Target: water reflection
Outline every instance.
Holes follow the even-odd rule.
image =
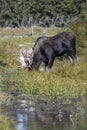
[[[26,114],[27,113],[19,113],[21,112],[17,113],[17,129],[20,130],[87,130],[87,126],[86,128],[87,125],[83,127],[79,126],[81,125],[79,123],[78,125],[74,123],[73,125],[72,122],[66,122],[68,121],[61,122],[57,122],[52,124],[52,123],[47,124],[42,122],[37,118],[36,114],[32,112],[31,114],[31,112]]]
[[[13,104],[15,105],[10,106],[7,108],[5,108],[5,111],[8,116],[10,116],[11,119],[15,119],[15,125],[17,129],[18,130],[87,130],[87,123],[85,123],[87,120],[87,118],[82,124],[81,126],[81,122],[77,124],[76,122],[69,121],[69,120],[67,121],[66,117],[65,120],[61,121],[53,122],[53,120],[50,120],[52,119],[48,117],[48,115],[40,113],[40,110],[38,115],[37,111],[35,110],[35,106],[32,106],[32,105],[31,101],[29,104],[29,101],[22,99],[24,100],[20,100],[16,101],[17,102]]]
[[[28,129],[28,125],[29,119],[28,118],[28,114],[17,113],[17,126],[18,130],[27,130]]]

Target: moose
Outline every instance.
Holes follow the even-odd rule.
[[[45,66],[45,71],[49,71],[51,68],[54,62],[55,58],[55,57],[59,57],[65,54],[67,54],[67,55],[70,60],[71,65],[73,65],[74,61],[75,58],[78,63],[79,63],[79,59],[76,54],[76,37],[74,33],[70,32],[64,32],[60,33],[54,36],[49,37],[45,36],[40,37],[37,39],[35,44],[32,49],[28,50],[25,54],[25,49],[24,51],[22,50],[21,52],[22,56],[24,59],[23,61],[25,66],[28,67],[29,70],[37,70],[42,62],[44,62]]]

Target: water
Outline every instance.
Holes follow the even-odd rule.
[[[87,130],[87,125],[85,120],[85,122],[83,121],[79,123],[80,122],[75,122],[71,121],[66,118],[63,120],[59,121],[55,121],[55,119],[51,118],[51,117],[41,113],[42,112],[38,112],[37,114],[34,103],[33,104],[32,100],[19,99],[12,104],[14,105],[9,106],[5,109],[4,110],[5,113],[13,120],[14,120],[16,128],[18,129],[16,130]]]
[[[16,121],[18,121],[15,125],[17,129],[18,130],[87,130],[87,126],[84,126],[73,124],[70,122],[60,122],[56,124],[47,124],[43,123],[39,120],[35,117],[37,116],[33,116],[33,117],[26,114],[24,114],[18,113]],[[19,122],[18,120],[20,119],[24,121]]]
[[[43,123],[39,120],[38,119],[34,113],[28,114],[29,115],[25,114],[19,113],[17,115],[17,121],[18,119],[17,125],[17,129],[20,130],[87,130],[87,127],[82,127],[78,125],[74,124],[73,124],[70,122],[59,122],[55,124],[56,123],[52,124],[49,124]]]

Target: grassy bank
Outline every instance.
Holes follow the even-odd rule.
[[[49,73],[37,71],[33,72],[28,72],[27,70],[23,70],[9,69],[9,68],[4,70],[2,80],[3,87],[4,86],[6,87],[11,91],[15,89],[18,89],[22,91],[23,93],[30,94],[40,94],[48,96],[54,98],[56,98],[60,96],[68,97],[72,97],[87,96],[87,90],[86,92],[87,86],[87,72],[85,71],[87,67],[87,63],[86,65],[85,62],[80,63],[80,65],[79,67],[76,63],[74,67],[71,67],[67,61],[65,60],[63,60],[61,64],[61,65],[56,59],[55,64],[52,69]]]
[[[6,114],[5,116],[0,113],[0,130],[17,130],[15,127],[14,122],[7,117],[6,118]]]

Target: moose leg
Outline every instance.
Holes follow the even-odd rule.
[[[79,65],[79,57],[76,56],[76,49],[74,47],[74,49],[69,51],[68,54],[67,54],[71,63],[72,66],[74,63],[74,59],[76,59],[76,60]]]
[[[72,58],[73,57],[68,55],[68,57],[72,66],[73,66],[74,62],[74,59]]]
[[[71,57],[73,57],[73,61],[74,60],[74,58],[79,66],[80,60],[80,58],[75,55]]]
[[[46,71],[48,63],[48,60],[44,62],[45,64],[44,72],[45,71]]]
[[[49,73],[49,71],[52,66],[54,61],[54,57],[52,56],[48,61],[48,63],[45,68],[45,71],[48,71]]]
[[[73,66],[74,62],[75,54],[76,56],[76,51],[70,50],[69,50],[67,54],[68,57],[72,66]]]
[[[80,60],[80,58],[76,56],[76,60],[79,66]]]
[[[77,58],[76,52],[76,48],[74,48],[71,52],[73,60],[75,59],[79,65],[80,60],[78,56]]]

